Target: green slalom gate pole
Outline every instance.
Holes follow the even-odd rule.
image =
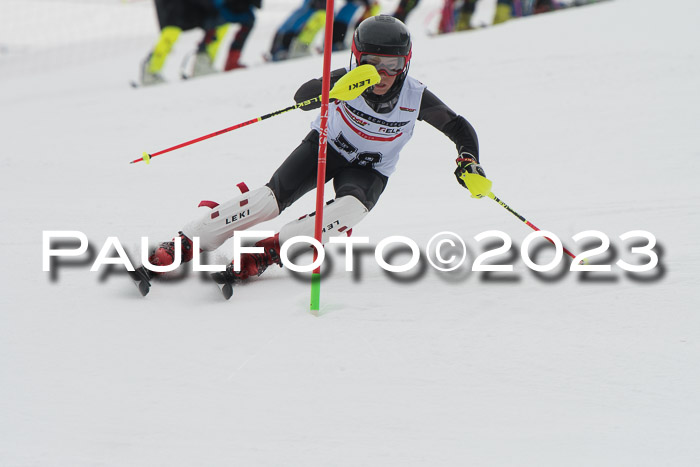
[[[334,11],[334,0],[326,0],[326,15],[322,87],[319,148],[317,178],[316,209],[314,237],[322,246],[323,220],[324,193],[326,170],[327,142],[327,135],[329,111],[330,79],[330,70],[332,46]],[[312,272],[311,287],[310,308],[312,313],[318,316],[320,308],[321,265]],[[315,263],[320,252],[315,250],[313,258]]]

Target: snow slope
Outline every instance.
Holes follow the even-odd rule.
[[[430,38],[425,31],[440,2],[424,2],[407,23],[415,33],[411,73],[475,125],[479,135],[484,166],[498,196],[539,227],[554,232],[573,250],[582,251],[571,236],[591,228],[608,234],[617,251],[602,262],[636,258],[618,235],[640,228],[656,235],[661,264],[651,273],[629,276],[619,269],[587,276],[564,272],[548,280],[536,277],[517,255],[501,257],[515,265],[514,273],[485,275],[468,270],[483,246],[472,237],[487,230],[504,230],[518,246],[531,230],[492,201],[472,199],[453,179],[453,144],[429,126],[420,124],[377,208],[354,231],[375,243],[393,234],[412,238],[424,249],[432,234],[455,231],[469,244],[470,258],[458,272],[439,273],[430,267],[397,277],[382,272],[369,253],[361,256],[356,274],[342,271],[342,255],[322,285],[322,316],[308,312],[309,284],[275,267],[224,302],[213,285],[192,274],[183,281],[157,282],[148,298],[142,299],[124,273],[90,272],[90,260],[42,273],[42,230],[80,230],[88,236],[95,254],[108,236],[116,236],[135,254],[140,236],[167,240],[194,214],[199,199],[227,200],[240,180],[259,187],[306,133],[313,113],[287,114],[155,159],[150,166],[127,164],[143,151],[154,151],[289,105],[298,84],[321,73],[321,57],[265,65],[260,58],[278,24],[297,1],[267,0],[244,56],[251,68],[188,82],[175,81],[179,61],[197,39],[197,32],[183,36],[165,73],[174,82],[158,88],[133,90],[127,85],[157,35],[151,2],[3,0],[0,4],[0,196],[3,264],[0,274],[0,466],[461,465],[508,466],[694,466],[700,464],[697,434],[700,430],[700,296],[698,292],[700,209],[699,169],[700,49],[696,24],[700,6],[694,1],[619,0],[522,19],[480,31]],[[308,196],[263,228],[275,229],[314,208],[313,196]],[[224,261],[231,248],[227,242],[211,259]],[[349,53],[335,54],[334,66],[346,65]]]

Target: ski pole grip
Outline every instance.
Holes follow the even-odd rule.
[[[332,99],[336,99],[345,101],[354,99],[360,96],[366,89],[379,83],[381,78],[375,67],[366,63],[351,70],[340,78],[335,84],[331,90],[329,96]]]

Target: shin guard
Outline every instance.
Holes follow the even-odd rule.
[[[233,236],[234,231],[241,231],[267,220],[273,219],[279,215],[279,208],[275,197],[270,187],[264,186],[255,190],[244,193],[220,205],[212,204],[202,204],[213,208],[204,215],[186,225],[182,231],[189,238],[200,237],[200,248],[204,251],[212,251],[219,247],[229,238]]]
[[[354,196],[344,196],[329,202],[324,209],[323,218],[324,227],[322,237],[322,243],[326,244],[331,236],[349,235],[349,230],[363,219],[368,212],[367,208]],[[315,228],[315,213],[313,213],[285,225],[280,230],[279,238],[281,244],[293,237],[303,235],[313,237]]]

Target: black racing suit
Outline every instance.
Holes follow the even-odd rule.
[[[318,131],[312,130],[276,171],[267,185],[275,195],[279,206],[280,212],[316,186],[319,137]],[[373,169],[354,164],[328,145],[327,154],[326,181],[333,180],[336,197],[349,195],[354,196],[363,203],[368,210],[372,209],[386,186],[389,178]],[[455,143],[458,154],[469,153],[478,161],[479,157],[478,139],[472,125],[465,119],[454,112],[430,91],[426,88],[423,93],[418,119],[428,123],[443,133]],[[297,103],[319,96],[322,90],[321,78],[308,81],[299,88],[294,97]],[[331,72],[331,86],[347,72],[344,68]],[[320,103],[303,107],[304,111],[321,107]]]

